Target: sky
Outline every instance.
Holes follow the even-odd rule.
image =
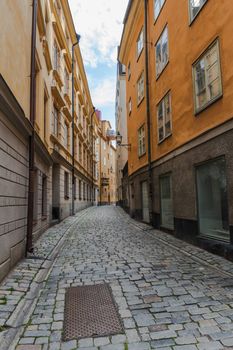
[[[116,82],[117,58],[117,47],[120,42],[123,26],[122,24],[128,2],[128,0],[69,0],[69,2],[77,33],[81,35],[80,46],[93,103],[96,108],[102,111],[102,119],[106,119],[110,121],[113,129],[115,129],[115,104]]]

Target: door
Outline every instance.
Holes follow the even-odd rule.
[[[173,205],[172,190],[171,179],[171,175],[167,175],[160,178],[160,191],[161,199],[160,197],[161,207],[161,226],[168,229],[173,230],[174,230],[174,222]]]
[[[149,215],[149,205],[148,192],[148,188],[147,181],[145,181],[141,183],[142,202],[142,218],[144,222],[148,223],[150,222]]]

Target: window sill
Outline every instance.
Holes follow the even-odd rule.
[[[197,116],[208,108],[213,104],[218,101],[223,97],[223,93],[221,93],[221,94],[212,100],[210,101],[205,105],[199,109],[198,109],[194,111],[194,115]]]
[[[168,65],[169,63],[169,59],[167,62],[160,73],[156,76],[156,82],[157,82],[164,71]]]

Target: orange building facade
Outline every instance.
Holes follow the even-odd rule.
[[[233,166],[232,148],[233,130],[233,69],[231,64],[233,57],[230,41],[233,25],[230,19],[233,14],[233,6],[231,1],[189,0],[144,0],[129,1],[124,23],[124,27],[119,54],[119,61],[126,66],[126,95],[129,151],[128,164],[130,191],[130,209],[131,215],[146,222],[151,222],[155,227],[168,231],[173,232],[176,236],[214,250],[218,249],[222,254],[227,255],[231,250],[233,242],[233,183],[231,174]]]

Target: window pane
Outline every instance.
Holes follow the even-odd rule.
[[[201,8],[207,0],[189,0],[190,2],[191,21],[197,14],[200,10]]]
[[[228,208],[227,201],[227,191],[225,167],[225,158],[212,161],[197,168],[197,182],[198,202],[199,222],[200,234],[207,235],[216,238],[229,240]]]

